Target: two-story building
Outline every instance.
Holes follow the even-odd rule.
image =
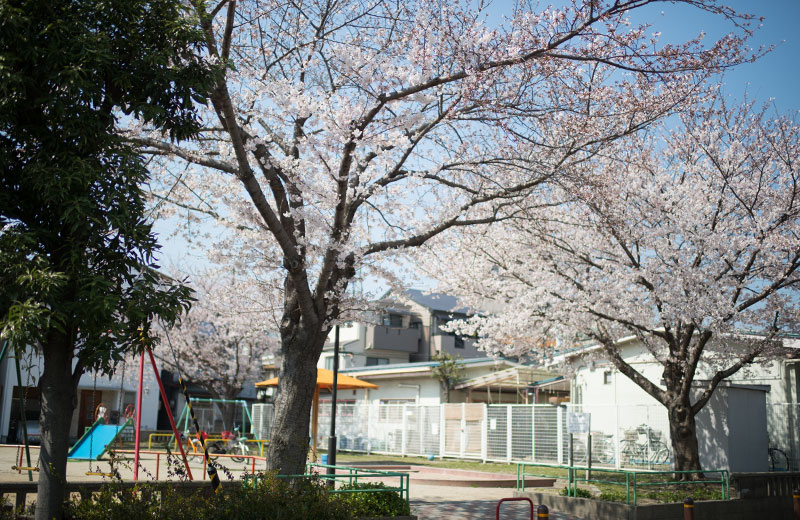
[[[469,317],[469,309],[460,305],[455,297],[442,294],[427,294],[417,289],[409,289],[400,294],[389,292],[377,302],[381,311],[374,313],[366,322],[350,322],[341,326],[339,331],[340,369],[414,362],[428,362],[436,353],[447,353],[457,358],[468,359],[486,357],[484,353],[475,348],[475,340],[446,331],[441,328],[450,321]],[[318,367],[333,369],[333,333],[326,342]]]

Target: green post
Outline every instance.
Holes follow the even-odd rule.
[[[637,504],[637,472],[633,472],[633,505],[636,506]]]
[[[630,504],[630,473],[626,472],[625,474],[626,486],[626,504]]]
[[[253,426],[253,421],[252,416],[246,402],[245,403],[243,406],[248,418],[251,425],[251,430]]]
[[[720,473],[720,479],[722,491],[722,499],[724,500],[729,498],[727,489],[729,484],[728,483],[728,474],[727,470],[721,470]]]

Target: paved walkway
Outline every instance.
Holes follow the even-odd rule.
[[[420,520],[488,520],[496,518],[496,509],[499,499],[513,496],[513,489],[489,488],[476,488],[423,485],[414,484],[412,479],[410,491],[412,513],[418,516]],[[511,502],[502,504],[500,512],[500,520],[518,520],[530,518],[530,507],[527,502]],[[550,520],[581,520],[574,517],[551,511]]]

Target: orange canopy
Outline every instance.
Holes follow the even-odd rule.
[[[342,374],[337,374],[337,389],[376,389],[378,386],[368,382]],[[322,368],[317,368],[317,388],[332,390],[333,382],[333,371]],[[256,387],[278,386],[278,376],[271,379],[255,383]]]
[[[331,392],[333,385],[333,372],[327,369],[317,368],[317,380],[312,403],[312,444],[313,456],[316,460],[317,450],[317,432],[319,399],[319,393],[320,389],[326,389]],[[345,375],[337,374],[337,389],[375,389],[379,386]],[[276,377],[271,379],[255,383],[256,387],[278,386],[279,377]]]

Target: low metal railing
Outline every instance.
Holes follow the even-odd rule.
[[[275,475],[276,478],[308,478],[312,476],[325,480],[336,482],[345,482],[350,485],[358,483],[360,479],[378,479],[382,480],[399,478],[399,485],[395,487],[389,486],[372,489],[337,489],[335,485],[329,492],[334,493],[362,493],[385,492],[398,492],[408,505],[410,501],[410,478],[408,473],[379,470],[342,466],[336,466],[314,463],[308,463],[304,475]],[[247,483],[254,483],[267,475],[243,475],[242,480]],[[326,473],[330,467],[336,472],[331,474]],[[326,472],[319,472],[320,468]]]
[[[647,487],[675,485],[697,485],[720,484],[720,499],[725,500],[730,499],[730,476],[728,470],[676,471],[621,470],[572,465],[549,465],[545,466],[538,464],[518,463],[516,488],[520,491],[525,491],[525,477],[530,476],[566,478],[568,495],[577,496],[578,482],[621,486],[625,488],[626,503],[636,505],[638,501],[638,492],[640,488]],[[658,479],[658,475],[686,475],[699,473],[704,475],[701,480],[676,480],[672,478]],[[578,472],[586,472],[584,477],[580,477]],[[534,471],[528,471],[527,468],[538,468]],[[716,474],[719,478],[708,478]],[[544,472],[541,468],[547,468]]]

